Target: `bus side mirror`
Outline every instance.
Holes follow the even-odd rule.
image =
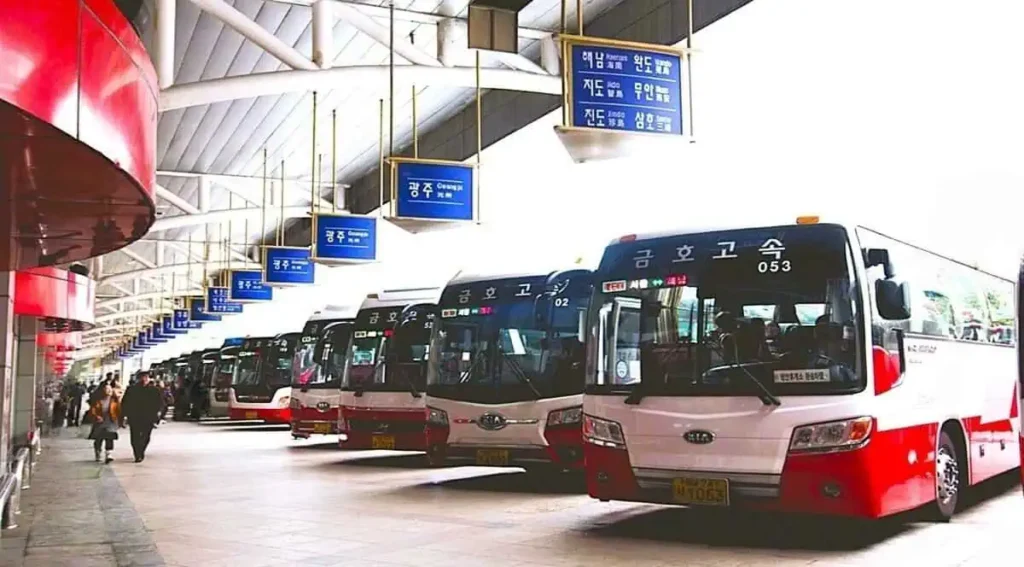
[[[870,249],[866,249],[864,253],[865,257],[866,269],[879,265],[883,267],[884,277],[889,280],[895,276],[895,271],[889,255],[889,251],[885,249],[875,248]]]
[[[875,288],[876,302],[880,316],[887,320],[908,320],[911,316],[911,298],[909,284],[905,282],[900,282],[893,279],[881,279],[876,281]]]

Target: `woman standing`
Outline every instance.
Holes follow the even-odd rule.
[[[112,386],[106,383],[103,387],[98,398],[92,405],[89,412],[92,418],[92,428],[88,438],[94,441],[94,449],[96,462],[101,462],[101,449],[104,449],[103,462],[109,463],[113,460],[111,453],[114,447],[114,442],[118,437],[118,430],[121,414],[120,401],[114,395]]]

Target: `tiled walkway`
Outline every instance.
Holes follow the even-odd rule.
[[[117,461],[107,466],[93,464],[89,442],[69,436],[48,439],[31,489],[25,492],[20,527],[0,537],[0,566],[166,565],[176,567],[343,566],[602,566],[874,566],[878,565],[981,566],[1021,564],[1019,540],[1024,518],[1024,498],[1010,478],[984,487],[975,505],[948,525],[915,522],[851,524],[768,515],[712,515],[674,508],[591,501],[574,483],[477,468],[427,469],[419,456],[383,452],[341,453],[329,443],[292,442],[286,432],[259,427],[206,423],[166,425],[157,430],[146,462],[134,465],[126,442],[119,443]]]

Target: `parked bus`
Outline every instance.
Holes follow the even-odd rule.
[[[256,420],[278,424],[291,424],[290,407],[292,356],[301,333],[284,333],[274,337],[246,338],[238,355],[229,398],[229,414],[233,420]]]
[[[368,296],[360,308],[347,349],[341,387],[340,446],[345,449],[426,450],[425,378],[425,354],[428,347],[433,314],[441,290],[434,288],[386,291]]]
[[[199,351],[194,351],[189,358],[188,380],[190,384],[189,393],[189,400],[191,408],[189,416],[191,420],[199,420],[203,415],[208,415],[210,394],[213,375],[216,369],[220,349],[212,348]]]
[[[587,492],[596,499],[713,506],[750,506],[798,512],[877,518],[925,505],[932,506],[937,519],[952,517],[966,488],[1019,465],[1015,356],[1013,345],[962,332],[971,319],[986,325],[1014,325],[1014,283],[863,227],[820,224],[812,216],[786,226],[624,237],[608,245],[595,278],[595,295],[588,317],[588,361],[584,424]]]
[[[337,434],[340,399],[339,387],[341,382],[341,373],[328,374],[323,359],[330,356],[332,344],[340,342],[342,356],[347,345],[356,313],[356,309],[343,307],[329,306],[315,313],[305,324],[294,355],[292,375],[291,422],[293,438],[308,438],[313,434]]]
[[[229,417],[229,396],[234,368],[237,361],[237,355],[245,338],[228,338],[222,344],[217,353],[217,359],[208,390],[208,407],[207,414],[211,417]]]
[[[429,455],[435,463],[452,461],[487,466],[516,466],[541,471],[579,469],[583,463],[581,426],[584,358],[583,333],[586,310],[592,291],[592,273],[588,270],[577,269],[551,273],[490,277],[459,276],[447,285],[441,297],[439,317],[431,345],[431,362],[428,374],[427,399],[430,439]]]

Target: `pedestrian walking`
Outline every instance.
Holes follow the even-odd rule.
[[[83,386],[80,382],[74,382],[70,387],[70,406],[68,410],[68,427],[76,427],[80,425],[81,410],[85,394],[85,390]]]
[[[127,419],[131,434],[131,442],[136,463],[143,462],[146,450],[150,442],[152,430],[160,418],[163,403],[162,394],[158,387],[151,383],[149,372],[140,372],[139,381],[128,388],[123,399],[124,415]]]
[[[114,441],[119,438],[118,431],[121,415],[121,402],[114,396],[112,387],[107,384],[102,387],[99,398],[93,403],[90,409],[90,415],[93,421],[90,433],[88,438],[94,441],[95,460],[101,462],[101,450],[103,450],[103,462],[108,463],[113,460],[112,453],[114,446]]]

